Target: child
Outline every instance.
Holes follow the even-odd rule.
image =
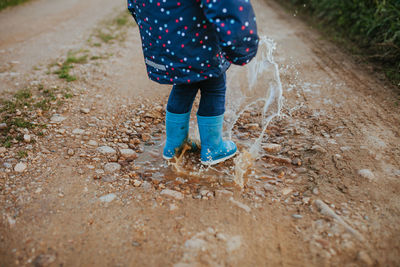
[[[171,159],[187,139],[189,127],[190,113],[197,91],[201,90],[201,98],[197,116],[201,145],[201,163],[211,165],[221,162],[234,156],[237,150],[235,143],[222,140],[222,128],[225,109],[225,101],[226,81],[225,72],[231,64],[245,65],[256,55],[258,46],[258,38],[254,12],[249,0],[128,0],[128,8],[138,25],[141,36],[144,56],[149,78],[161,84],[174,84],[169,97],[166,114],[166,143],[163,153],[164,159]]]

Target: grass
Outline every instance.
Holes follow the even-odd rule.
[[[88,54],[87,56],[86,52],[88,51],[74,51],[76,52],[69,51],[67,57],[65,60],[61,65],[59,69],[54,72],[54,74],[57,74],[60,79],[64,79],[68,82],[71,82],[77,80],[76,76],[70,74],[70,70],[74,67],[75,64],[82,64],[87,63]],[[82,53],[84,53],[83,55],[77,56]]]
[[[124,12],[119,13],[116,17],[102,22],[99,28],[96,29],[93,34],[89,37],[88,42],[91,46],[98,47],[103,44],[107,44],[112,43],[115,41],[124,41],[126,37],[126,32],[124,29],[124,27],[128,26],[131,17],[130,13],[126,10],[122,11]]]
[[[11,6],[15,6],[23,3],[29,1],[27,0],[0,0],[0,10],[2,10],[6,8],[7,7]]]
[[[23,136],[21,133],[21,129],[27,129],[38,136],[44,136],[43,129],[48,127],[47,126],[44,119],[50,115],[49,110],[60,107],[65,101],[73,96],[71,93],[69,88],[61,89],[57,87],[55,88],[46,88],[41,83],[35,88],[27,88],[20,90],[6,100],[5,98],[0,100],[0,123],[4,123],[7,125],[5,129],[0,130],[0,145],[8,148],[23,141]]]
[[[306,18],[313,24],[317,24],[319,28],[325,35],[329,35],[333,40],[345,46],[348,50],[354,54],[362,56],[366,61],[371,62],[395,85],[400,89],[400,1],[396,0],[362,0],[358,1],[338,0],[334,1],[330,0],[286,0],[278,2]]]

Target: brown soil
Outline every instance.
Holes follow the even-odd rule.
[[[43,137],[31,135],[36,142],[29,144],[17,143],[0,155],[0,266],[34,265],[39,266],[262,266],[398,266],[400,262],[400,181],[400,113],[396,100],[400,97],[389,84],[331,44],[321,39],[320,35],[270,1],[253,0],[261,35],[267,35],[277,42],[275,58],[280,67],[284,99],[283,115],[273,121],[268,129],[268,142],[280,144],[282,150],[263,158],[254,166],[266,176],[258,181],[250,180],[243,190],[218,177],[201,181],[188,175],[178,174],[162,160],[158,152],[164,136],[164,112],[169,87],[155,84],[147,79],[143,62],[139,35],[132,21],[115,31],[127,33],[126,37],[96,46],[86,42],[96,29],[109,23],[102,20],[116,16],[125,6],[125,1],[62,1],[38,0],[0,12],[0,24],[8,26],[0,28],[0,89],[5,100],[14,92],[25,87],[68,88],[73,96],[44,114],[42,120],[47,120],[56,113],[66,118],[60,123],[49,124]],[[91,59],[83,64],[76,64],[71,72],[78,80],[69,83],[52,74],[65,59],[67,51],[84,49]],[[347,224],[347,228],[318,206],[319,200],[324,201],[335,214]],[[105,145],[115,148],[118,154],[107,156],[99,153],[96,147]],[[118,151],[128,147],[136,151],[138,158],[123,158]],[[103,172],[109,162],[119,163],[122,169],[108,174]],[[25,172],[17,173],[13,168],[20,161],[27,165]],[[250,121],[250,115],[238,121],[243,130]],[[358,172],[364,169],[370,170],[374,176],[369,179]],[[164,189],[174,190],[178,198],[166,196]],[[27,150],[28,157],[18,159],[20,149]],[[199,154],[193,153],[185,156],[193,161]],[[230,161],[216,168],[229,167]],[[80,108],[89,108],[88,113]]]

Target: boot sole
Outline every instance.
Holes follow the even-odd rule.
[[[235,156],[238,152],[237,150],[236,152],[231,155],[228,156],[217,160],[211,161],[202,161],[200,162],[204,165],[212,166],[229,159]]]

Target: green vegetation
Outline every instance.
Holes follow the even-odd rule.
[[[22,129],[27,129],[38,136],[43,136],[44,134],[43,130],[48,126],[45,123],[45,118],[50,114],[48,110],[57,108],[62,105],[65,101],[73,96],[68,88],[63,89],[57,88],[46,89],[41,83],[34,88],[27,88],[20,90],[6,100],[6,97],[2,97],[0,101],[0,123],[5,123],[6,127],[0,130],[0,145],[8,148],[23,141]]]
[[[83,64],[87,62],[88,55],[86,53],[88,51],[80,51],[72,52],[70,51],[67,56],[66,60],[61,64],[60,68],[56,71],[53,73],[57,74],[60,79],[64,79],[68,82],[74,81],[76,80],[76,76],[70,75],[70,70],[73,68],[74,64]],[[80,56],[77,55],[81,53],[85,53],[86,54],[84,54]]]
[[[328,30],[331,35],[342,43],[351,42],[351,51],[363,56],[370,61],[376,63],[393,83],[400,87],[400,1],[396,0],[362,0],[358,1],[340,0],[285,0],[284,2],[296,8],[296,12],[311,16],[314,23],[318,23],[325,31]]]
[[[126,37],[126,31],[122,30],[124,27],[129,25],[128,23],[131,16],[127,10],[125,10],[118,14],[115,18],[102,22],[99,28],[97,28],[93,34],[92,34],[88,40],[89,44],[96,47],[101,46],[103,42],[106,44],[111,43],[114,41],[124,41]]]
[[[0,10],[4,9],[9,6],[14,6],[20,4],[21,4],[28,1],[29,0],[0,0]]]

